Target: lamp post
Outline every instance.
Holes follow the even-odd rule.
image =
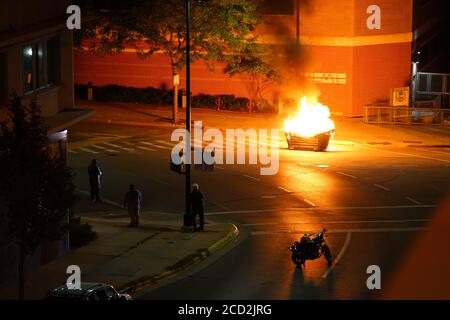
[[[191,153],[191,139],[190,135],[191,129],[191,103],[190,94],[191,96],[190,87],[190,0],[186,0],[186,67],[186,129],[188,133],[186,143],[186,152]],[[193,224],[191,210],[191,188],[190,163],[185,163],[185,210],[183,227],[191,227]]]

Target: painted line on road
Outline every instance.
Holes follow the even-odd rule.
[[[386,191],[391,191],[390,189],[382,185],[378,184],[373,184],[373,186],[378,187],[376,188],[382,189]]]
[[[244,174],[243,175],[241,175],[245,177],[256,181],[260,181],[260,179],[259,178],[255,178],[255,177]]]
[[[327,230],[328,234],[354,233],[372,233],[395,232],[414,232],[426,229],[422,227],[412,227],[410,228],[365,228],[345,229],[341,229]],[[313,233],[317,233],[319,230],[274,230],[270,231],[251,231],[251,235],[257,236],[264,235],[287,234],[296,234]]]
[[[154,149],[146,147],[140,146],[135,146],[139,149],[149,151],[156,151],[156,149]]]
[[[340,171],[336,172],[338,174],[354,179],[358,179],[358,177],[342,172],[338,172]]]
[[[371,206],[349,207],[306,207],[302,208],[298,207],[292,208],[265,209],[246,210],[226,211],[205,213],[205,215],[215,215],[238,214],[266,213],[277,212],[281,212],[279,211],[287,212],[291,211],[295,213],[299,211],[314,211],[318,210],[322,211],[345,210],[370,210],[393,209],[416,209],[421,208],[425,209],[430,208],[437,208],[439,205],[393,205],[389,206]]]
[[[165,146],[163,146],[156,144],[148,142],[139,142],[142,144],[157,148],[162,149],[168,150],[172,150],[173,148]]]
[[[421,148],[415,148],[415,149],[423,151],[430,152],[438,154],[444,154],[448,156],[450,156],[450,152],[446,152],[434,150],[425,149]]]
[[[118,153],[120,151],[114,150],[113,150],[97,145],[92,145],[89,147],[93,147],[99,149],[103,151],[114,153]]]
[[[261,196],[261,198],[266,199],[272,199],[276,198],[276,196],[270,195],[268,196]]]
[[[77,154],[79,153],[73,150],[68,150],[69,153],[73,154]]]
[[[405,219],[399,220],[395,219],[387,220],[358,220],[336,221],[332,221],[310,222],[305,221],[292,223],[254,223],[242,224],[243,226],[254,227],[258,226],[275,225],[299,225],[318,224],[322,225],[329,224],[350,224],[379,223],[401,223],[424,222],[428,222],[432,219]]]
[[[156,140],[154,141],[158,143],[159,144],[160,144],[168,146],[172,148],[177,144],[180,142],[176,141],[170,141],[170,142],[163,140]],[[192,143],[191,145],[193,145]]]
[[[282,190],[288,193],[289,193],[293,192],[291,191],[290,190],[280,186],[278,186],[278,189]]]
[[[417,205],[418,205],[422,204],[418,201],[408,196],[407,195],[406,199],[411,202]]]
[[[102,144],[110,147],[119,149],[130,152],[131,151],[135,151],[134,149],[128,148],[118,145],[111,143],[104,142],[103,144],[102,142]]]
[[[101,152],[93,150],[83,147],[81,147],[77,149],[79,149],[79,150],[90,153],[97,154]]]
[[[413,154],[406,153],[402,152],[386,150],[376,148],[365,146],[359,146],[362,148],[369,149],[381,152],[395,154],[406,156],[419,158],[431,160],[435,160],[436,161],[450,163],[450,160],[443,159],[431,157],[424,156]]]
[[[344,244],[335,260],[334,259],[333,263],[326,271],[322,276],[322,279],[325,279],[335,267],[339,262],[344,255],[348,248],[350,244],[351,240],[352,233],[350,232],[348,232],[346,236],[346,238]]]
[[[305,202],[311,206],[313,207],[317,207],[316,204],[311,201],[307,199],[303,199],[304,201]]]

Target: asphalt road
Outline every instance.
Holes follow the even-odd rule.
[[[414,245],[414,241],[432,218],[439,201],[450,191],[450,150],[445,148],[419,148],[369,145],[337,141],[330,152],[322,153],[303,151],[288,151],[282,143],[280,151],[280,167],[277,175],[261,177],[259,165],[217,165],[213,172],[192,171],[192,181],[198,183],[206,198],[207,222],[228,221],[236,223],[241,231],[241,239],[223,254],[161,286],[150,288],[140,294],[140,299],[332,299],[371,298],[381,294],[382,290],[369,291],[366,286],[368,265],[378,265],[382,270],[382,289],[403,257]],[[90,159],[96,158],[103,170],[102,195],[111,205],[111,211],[120,203],[129,183],[137,185],[144,195],[143,216],[148,212],[171,213],[182,213],[184,209],[184,177],[168,170],[171,128],[141,128],[84,123],[72,128],[70,138],[74,141],[88,141],[84,147],[72,149],[70,153],[70,163],[76,173],[76,184],[80,190],[88,191],[86,172]],[[337,262],[330,269],[324,258],[307,262],[305,269],[296,268],[291,261],[287,246],[305,232],[316,232],[325,227],[330,231],[326,240]],[[82,200],[76,209],[80,212],[103,210]],[[89,139],[101,136],[108,138],[108,142],[89,145]]]

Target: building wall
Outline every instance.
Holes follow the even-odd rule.
[[[32,99],[36,99],[41,106],[43,115],[49,117],[54,115],[62,109],[74,107],[73,94],[73,64],[72,35],[66,28],[65,24],[66,18],[66,8],[72,2],[65,0],[56,2],[51,0],[40,1],[38,6],[34,0],[2,0],[0,4],[0,52],[7,62],[7,77],[1,77],[2,87],[8,90],[0,90],[0,103],[5,103],[5,95],[15,92],[27,103]],[[42,62],[42,74],[46,76],[41,85],[37,84],[34,89],[26,92],[24,84],[27,77],[24,66],[24,62],[27,58],[23,51],[26,47],[38,43],[43,43],[42,51],[44,55]],[[59,41],[55,46],[57,54],[50,56],[46,50],[47,40],[58,37]],[[55,78],[51,81],[48,68],[54,64]],[[38,52],[34,49],[32,60]],[[36,72],[32,72],[32,77],[37,77]],[[35,69],[38,63],[34,62]]]
[[[301,2],[300,13],[299,38],[297,39],[297,24],[296,13],[287,15],[266,15],[264,24],[257,29],[261,42],[273,45],[288,46],[299,41],[301,45],[299,52],[301,63],[298,74],[306,74],[320,94],[320,99],[330,107],[332,113],[350,116],[362,116],[364,105],[384,100],[389,101],[390,88],[408,85],[410,76],[412,29],[412,0],[310,0]],[[114,84],[139,87],[153,86],[158,87],[165,86],[171,88],[171,71],[168,59],[160,55],[155,55],[144,61],[137,58],[135,54],[130,51],[112,56],[98,57],[86,52],[75,51],[75,83],[85,84],[90,81],[95,85]],[[217,94],[221,93],[251,96],[251,81],[245,76],[236,77],[231,79],[221,71],[220,65],[214,73],[207,70],[202,62],[192,64],[192,90],[194,94],[203,93]],[[368,16],[367,7],[374,4],[381,8],[381,29],[369,30],[366,24]],[[307,89],[299,85],[299,90],[311,90],[309,85]],[[270,101],[274,96],[268,95]],[[283,91],[284,87],[277,90]]]

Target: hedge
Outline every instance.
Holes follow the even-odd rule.
[[[169,106],[173,104],[173,89],[169,90],[159,89],[151,87],[143,88],[138,88],[115,85],[102,86],[93,86],[93,100],[103,102],[118,102],[135,103],[155,105],[165,105]],[[221,100],[220,110],[244,111],[248,111],[249,99],[244,97],[237,97],[233,95],[218,95],[200,94],[191,97],[191,106],[195,108],[205,108],[216,109],[219,96]],[[275,108],[269,104],[267,100],[263,100],[258,108],[253,105],[252,112],[275,112]],[[75,87],[75,94],[78,99],[87,100],[87,85],[81,85],[77,84]],[[180,107],[182,104],[182,90],[179,90],[178,98]]]

